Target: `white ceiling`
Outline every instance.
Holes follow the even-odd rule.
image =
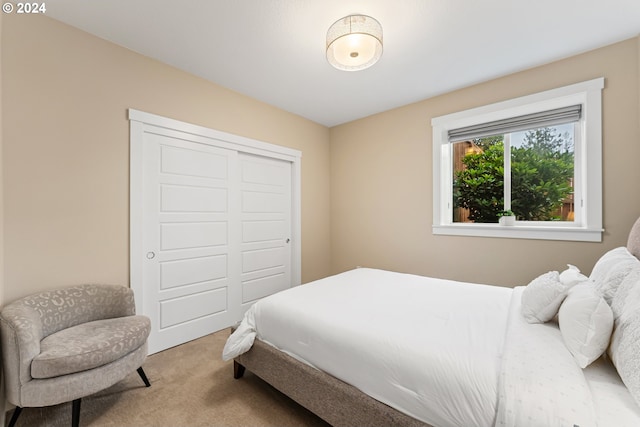
[[[640,0],[254,0],[55,0],[46,4],[48,16],[218,84],[327,126],[332,126],[576,54],[640,35]],[[357,72],[337,71],[325,60],[325,38],[328,27],[339,18],[355,13],[370,15],[383,25],[384,52],[380,61],[371,68]]]

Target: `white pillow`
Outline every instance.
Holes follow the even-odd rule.
[[[629,306],[629,310],[635,309],[640,303],[640,260],[637,263],[624,278],[620,284],[613,298],[610,306],[614,315],[614,328],[617,327],[617,320]]]
[[[569,287],[571,287],[581,282],[589,280],[585,275],[581,274],[579,269],[575,266],[567,263],[568,269],[559,274],[559,278],[562,283]]]
[[[614,328],[608,350],[608,354],[616,368],[621,378],[636,401],[640,406],[640,261],[624,279],[620,285],[613,299],[612,306],[612,311],[614,315]]]
[[[626,247],[618,247],[607,252],[596,263],[589,278],[593,283],[597,291],[603,296],[607,303],[611,305],[619,286],[635,265],[637,265],[640,261],[631,254]]]
[[[640,304],[627,304],[622,314],[615,322],[615,328],[612,335],[608,353],[622,380],[637,403],[640,405]]]
[[[558,313],[558,320],[561,333],[565,344],[580,367],[584,368],[601,356],[608,347],[613,327],[613,314],[610,307],[601,295],[591,286],[587,284],[580,284],[572,288],[563,302]]]
[[[530,323],[543,323],[549,321],[556,315],[561,304],[568,292],[570,288],[581,282],[587,280],[586,276],[582,275],[575,266],[568,265],[569,268],[560,274],[556,271],[552,271],[544,274],[531,281],[523,291],[521,302],[521,310],[524,318]]]

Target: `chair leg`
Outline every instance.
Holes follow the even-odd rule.
[[[151,385],[142,367],[140,367],[136,370],[143,381],[146,387],[150,387]]]
[[[72,427],[79,427],[80,412],[81,402],[81,398],[73,400],[72,405]]]
[[[81,406],[81,399],[75,399],[72,403],[72,427],[79,427],[80,412]],[[23,407],[16,406],[14,410],[13,414],[9,422],[8,427],[14,427],[22,411]],[[150,387],[151,385],[142,367],[137,368],[138,373],[147,387]]]
[[[18,406],[16,406],[14,410],[13,414],[8,425],[8,427],[14,427],[20,414],[21,414],[23,408]]]

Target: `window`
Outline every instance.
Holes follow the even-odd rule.
[[[434,206],[433,233],[438,234],[588,241],[601,241],[602,232],[601,117],[601,93],[605,80],[601,78],[528,96],[432,119],[433,134]],[[513,226],[500,225],[499,216],[507,212],[515,214],[516,220]]]

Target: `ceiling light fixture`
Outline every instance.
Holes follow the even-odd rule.
[[[351,15],[340,19],[331,25],[327,33],[326,46],[327,61],[336,68],[345,71],[356,71],[365,69],[376,63],[382,55],[383,46],[382,41],[382,27],[376,19],[365,15]]]

